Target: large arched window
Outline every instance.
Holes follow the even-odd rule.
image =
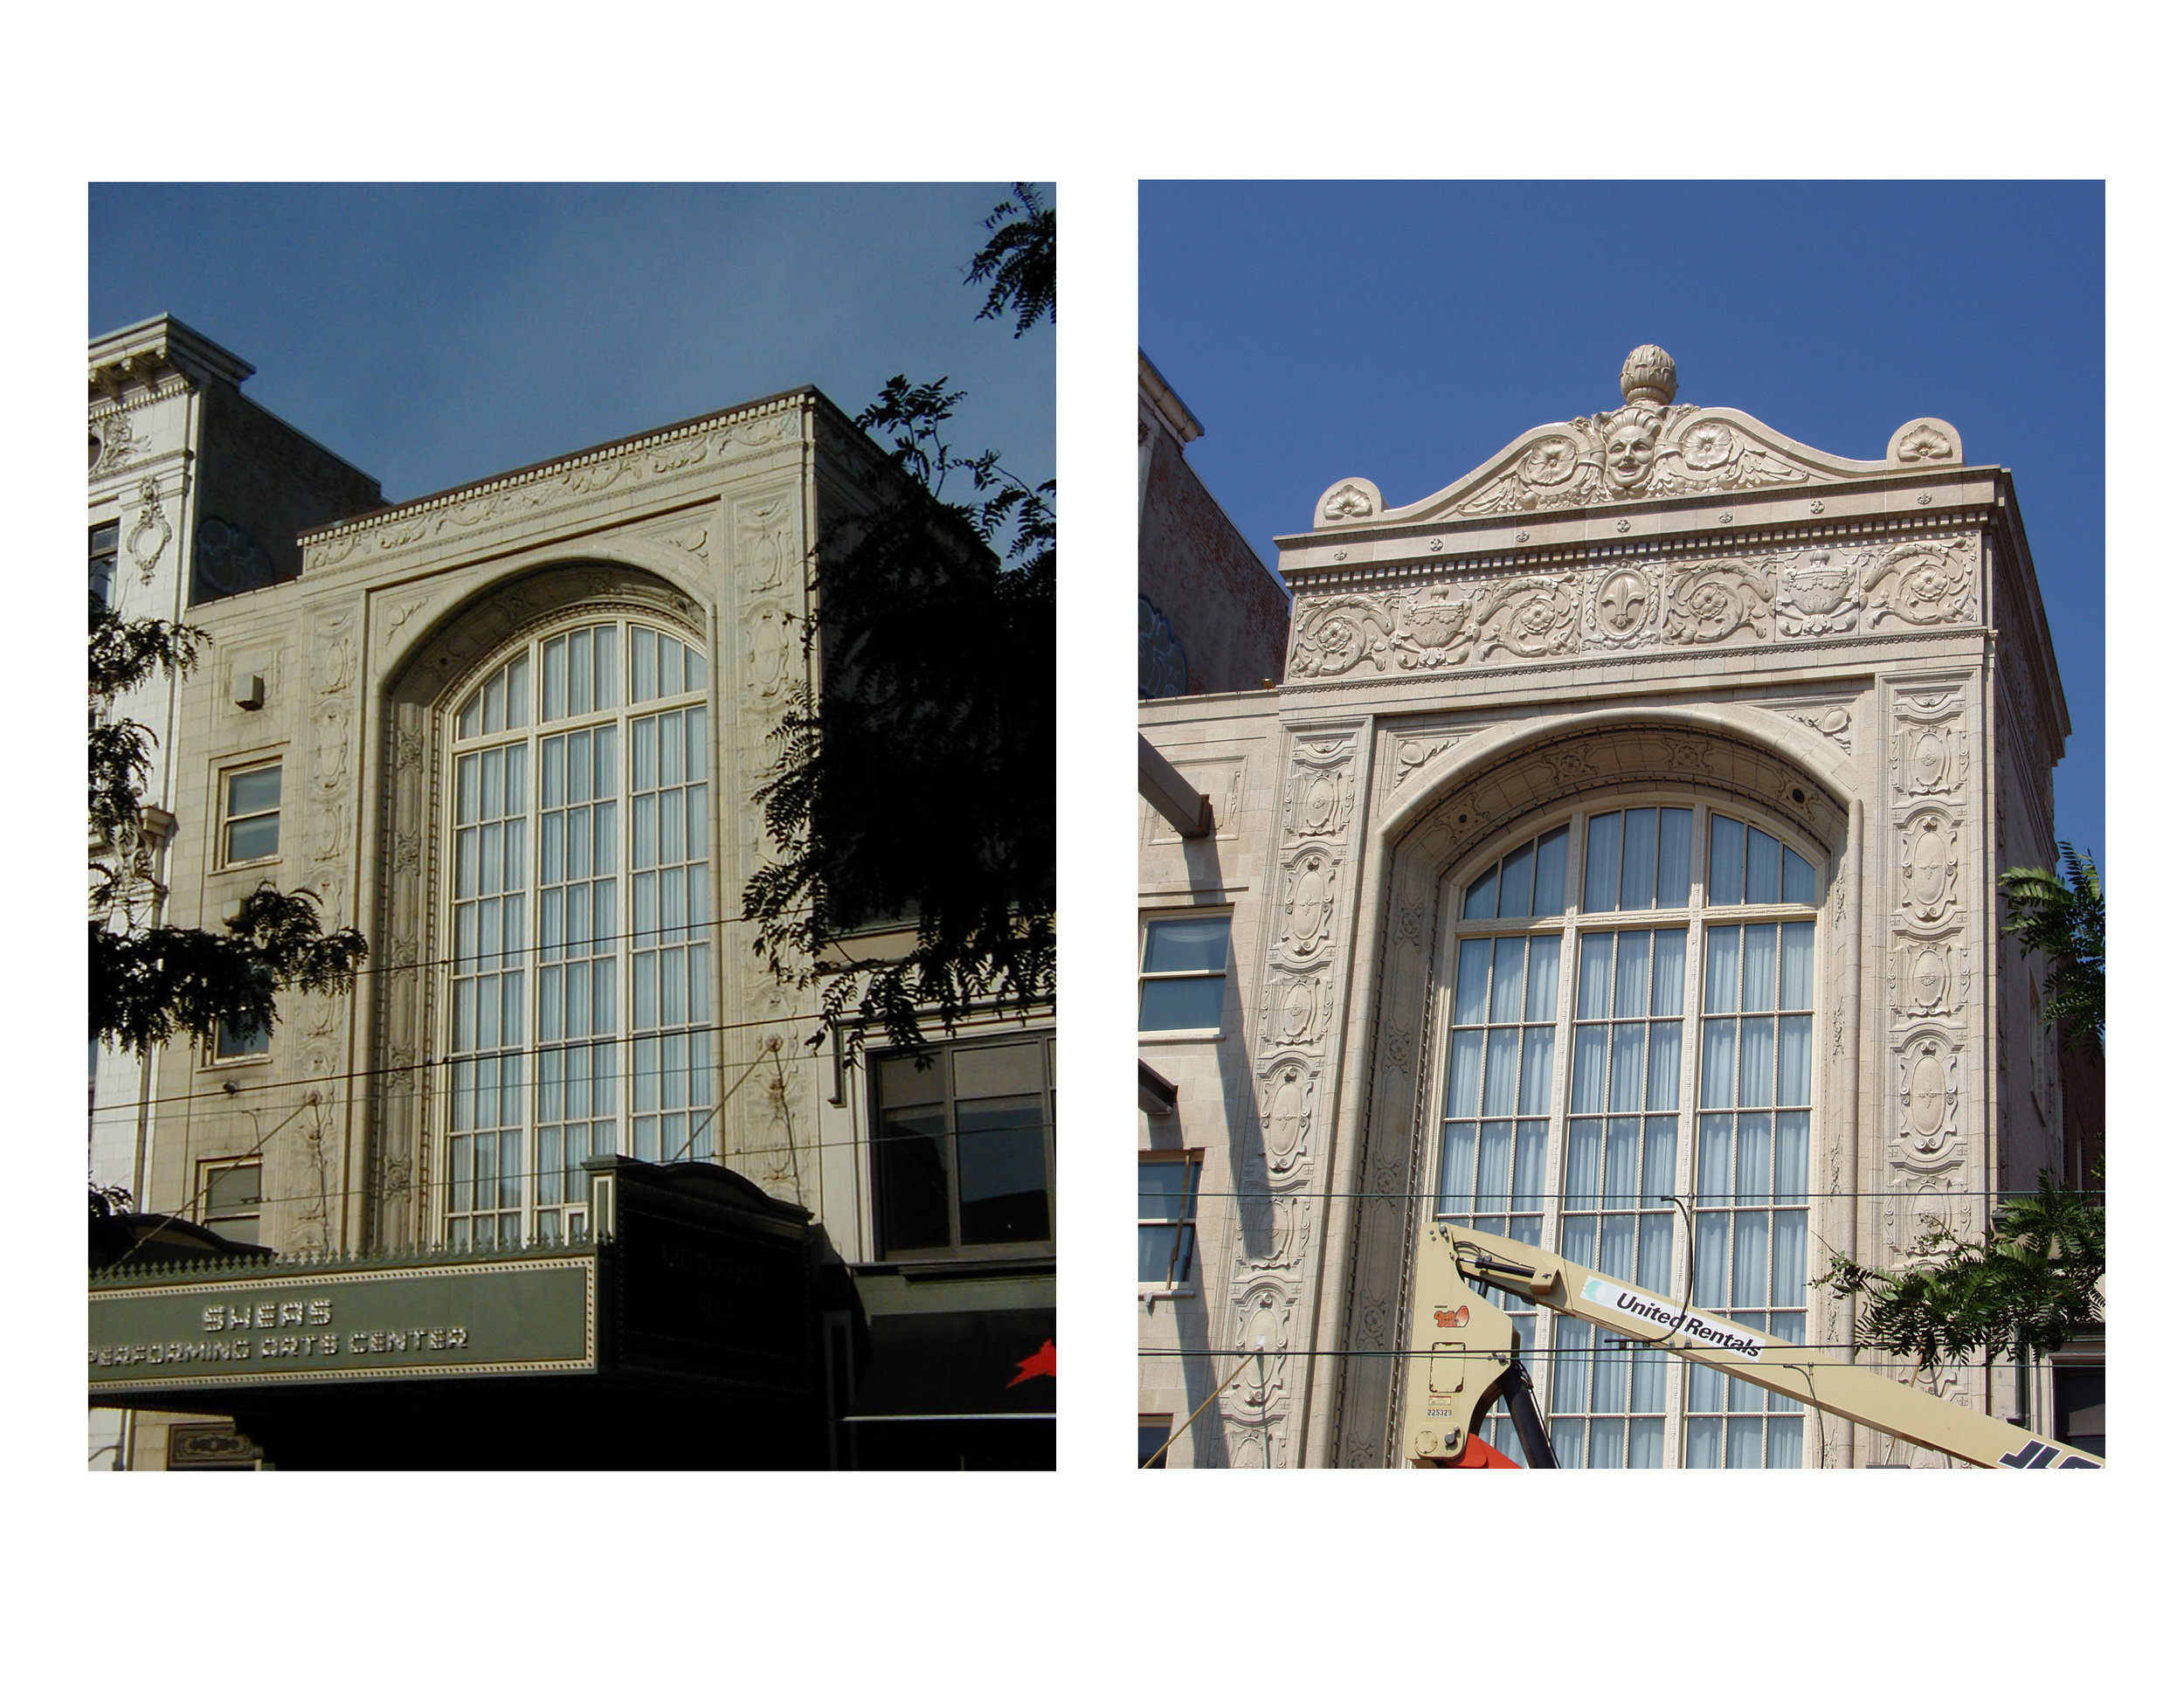
[[[681,635],[619,615],[556,626],[508,652],[455,703],[446,775],[448,875],[442,930],[448,930],[446,1157],[439,1189],[446,1238],[452,1246],[504,1245],[579,1235],[586,1193],[577,1170],[587,1156],[619,1152],[656,1160],[710,1158],[715,1083],[712,861],[706,658]]]
[[[1446,971],[1435,1213],[1530,1242],[1667,1295],[1801,1342],[1807,1297],[1816,915],[1823,863],[1813,846],[1707,800],[1603,801],[1565,816],[1448,887],[1452,919]],[[1538,1382],[1559,1463],[1569,1465],[1800,1466],[1804,1419],[1797,1403],[1695,1366],[1685,1379],[1659,1350],[1628,1350],[1575,1318],[1511,1308]],[[1489,1435],[1514,1457],[1515,1436],[1499,1416]]]

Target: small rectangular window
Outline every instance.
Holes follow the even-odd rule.
[[[1138,1422],[1138,1465],[1140,1469],[1165,1469],[1168,1442],[1172,1435],[1172,1415],[1141,1415]]]
[[[1142,1158],[1139,1164],[1138,1258],[1140,1290],[1176,1289],[1188,1283],[1195,1249],[1195,1212],[1202,1162],[1198,1156],[1157,1155]]]
[[[262,1168],[259,1159],[201,1165],[200,1209],[205,1227],[230,1241],[255,1245],[259,1238]]]
[[[215,1040],[214,1058],[216,1062],[245,1059],[267,1054],[270,1048],[270,1027],[262,1027],[248,1031],[238,1028],[233,1022],[223,1020],[218,1027]]]
[[[101,605],[112,605],[114,570],[118,551],[119,521],[99,524],[92,528],[89,534],[89,581],[91,592]]]
[[[1141,969],[1140,1031],[1218,1030],[1222,1019],[1231,917],[1222,916],[1151,920],[1147,923]]]
[[[1054,1105],[1051,1033],[1031,1039],[981,1041],[935,1047],[923,1069],[910,1054],[878,1054],[873,1063],[874,1205],[878,1245],[882,1256],[1009,1250],[1022,1253],[1050,1249],[1054,1235],[1052,1207]]]
[[[224,868],[273,858],[279,854],[281,765],[277,762],[256,767],[230,771],[224,777],[221,864]]]

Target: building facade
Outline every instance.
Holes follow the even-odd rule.
[[[1185,449],[1205,432],[1198,419],[1141,350],[1138,367],[1138,467],[1139,697],[1254,689],[1273,683],[1282,671],[1289,625],[1288,594],[1191,466]]]
[[[2039,1017],[2042,964],[2000,931],[1999,871],[2054,862],[2052,778],[2070,724],[2009,473],[1968,464],[1955,429],[1930,417],[1904,423],[1870,460],[1815,451],[1734,410],[1677,403],[1674,363],[1649,346],[1625,363],[1618,407],[1534,429],[1438,494],[1395,509],[1361,476],[1322,494],[1310,532],[1277,541],[1295,610],[1280,689],[1141,702],[1142,736],[1213,805],[1209,835],[1186,838],[1149,805],[1141,809],[1140,1060],[1158,1078],[1140,1121],[1141,1443],[1172,1465],[1393,1466],[1412,1260],[1436,1214],[1524,1240],[1786,1337],[1849,1347],[1849,1309],[1809,1286],[1835,1249],[1889,1269],[1918,1263],[1942,1231],[1976,1235],[1995,1197],[2064,1166],[2057,1047]],[[1579,1321],[1519,1318],[1559,1463],[1576,1466],[1935,1464],[1939,1457],[1665,1358],[1600,1351]],[[1922,1383],[1959,1404],[2057,1433],[2049,1380],[2006,1365],[1950,1366]]]
[[[158,1425],[229,1417],[286,1436],[287,1462],[1033,1464],[1052,1463],[1054,1063],[1051,1014],[964,1027],[924,1069],[875,1042],[860,1063],[814,1041],[817,994],[784,984],[753,951],[740,890],[768,847],[753,793],[774,767],[782,716],[817,676],[803,636],[828,556],[881,502],[904,495],[899,471],[831,403],[806,387],[411,502],[300,525],[300,568],[190,607],[211,647],[175,695],[167,919],[211,926],[260,882],[313,891],[328,925],[357,925],[372,950],[352,995],[283,997],[278,1027],[252,1045],[167,1053],[152,1078],[139,1206],[216,1225],[248,1191],[251,1239],[275,1256],[250,1268],[224,1305],[331,1305],[326,1343],[351,1304],[392,1328],[453,1329],[446,1300],[552,1276],[584,1306],[579,1357],[527,1350],[528,1327],[498,1331],[508,1351],[488,1364],[473,1321],[470,1351],[380,1361],[369,1344],[306,1374],[270,1375],[255,1349],[228,1375],[201,1354],[159,1364],[158,1318],[187,1317],[203,1283],[128,1282],[141,1300],[100,1359],[98,1318],[120,1316],[128,1267],[94,1280],[93,1395]],[[458,1447],[370,1439],[407,1387],[507,1428]],[[581,1401],[601,1435],[549,1449],[523,1429]],[[744,1353],[728,1335],[762,1303],[798,1308],[791,1330]],[[298,1429],[303,1417],[355,1427],[345,1442]],[[134,1437],[139,1463],[157,1464],[162,1432]]]

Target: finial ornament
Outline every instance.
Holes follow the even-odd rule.
[[[1673,358],[1660,346],[1644,343],[1633,350],[1625,360],[1621,375],[1621,386],[1628,405],[1666,405],[1673,401],[1677,389],[1676,367]]]

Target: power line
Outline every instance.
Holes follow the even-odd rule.
[[[241,1087],[239,1094],[261,1097],[286,1090],[309,1089],[447,1069],[458,1062],[522,1057],[610,1046],[618,1047],[683,1034],[708,1034],[787,1025],[819,1023],[823,1016],[814,1010],[799,1013],[733,1022],[713,1022],[650,1028],[631,1033],[572,1039],[551,1046],[529,1042],[494,1049],[453,1051],[409,1063],[269,1082]],[[1051,1000],[1025,1009],[994,1004],[973,1012],[1024,1023],[1035,1015],[1053,1012]],[[180,1094],[154,1097],[149,1104],[152,1110],[174,1110],[202,1097],[194,1090]],[[141,1097],[91,1106],[91,1113],[137,1113],[147,1105]],[[199,1073],[226,1073],[238,1080],[254,1068],[224,1064],[195,1068]],[[530,1089],[538,1080],[517,1080],[516,1089]],[[717,1063],[708,1063],[683,1071],[711,1071]]]

